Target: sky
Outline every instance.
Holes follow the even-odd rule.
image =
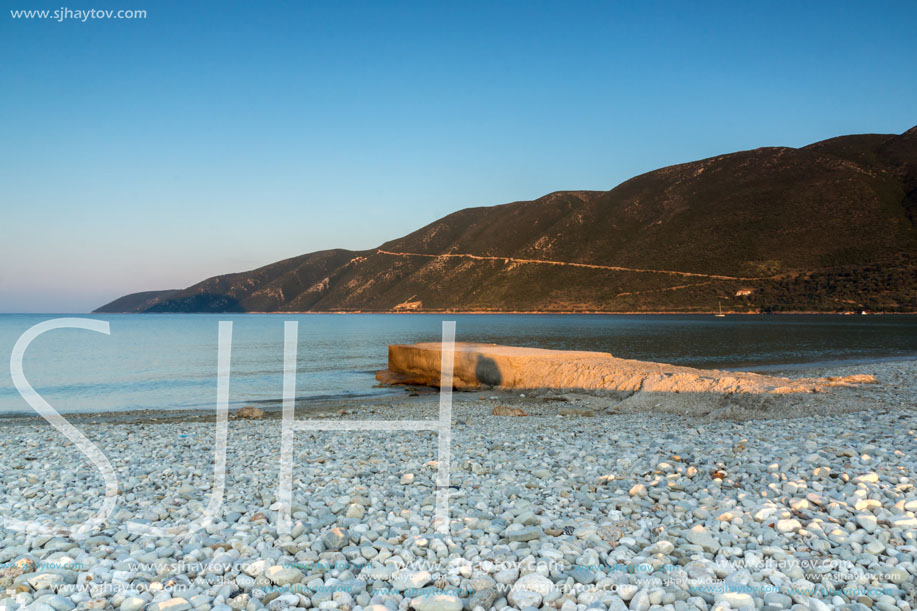
[[[326,248],[366,249],[405,234],[457,209],[531,199],[564,188],[606,190],[631,177],[667,165],[760,146],[797,146],[848,133],[900,133],[917,124],[917,2],[473,2],[201,2],[0,0],[0,312],[87,312],[127,292],[184,287],[206,278]],[[13,18],[12,10],[146,10],[145,19]]]

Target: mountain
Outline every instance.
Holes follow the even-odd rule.
[[[96,310],[96,312],[107,312],[111,313],[124,312],[143,312],[162,301],[169,299],[173,295],[177,293],[182,289],[169,289],[171,290],[147,291],[130,294],[123,296]]]
[[[917,127],[899,135],[871,134],[838,137],[800,148],[770,147],[738,152],[659,169],[630,179],[609,191],[558,191],[535,200],[461,210],[369,251],[330,250],[310,253],[250,271],[214,277],[177,292],[129,295],[99,308],[98,312],[446,311],[712,311],[719,306],[734,311],[917,311]]]

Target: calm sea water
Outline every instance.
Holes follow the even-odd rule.
[[[439,340],[442,320],[457,320],[457,340],[552,348],[606,351],[618,356],[701,367],[768,369],[798,363],[845,361],[917,356],[917,316],[672,316],[533,315],[113,315],[79,316],[109,321],[111,335],[68,329],[46,332],[31,343],[24,361],[25,375],[34,388],[61,413],[146,409],[215,409],[218,321],[233,320],[232,371],[229,400],[235,404],[277,400],[282,393],[283,324],[287,320],[299,320],[297,395],[301,399],[370,395],[393,391],[375,388],[374,372],[386,366],[388,344]],[[18,337],[31,326],[58,315],[0,315],[0,346],[4,365],[0,380],[0,414],[32,411],[13,386],[7,360]]]

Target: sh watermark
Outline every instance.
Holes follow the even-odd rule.
[[[436,532],[449,534],[449,508],[452,400],[455,330],[455,321],[443,321],[442,328],[439,418],[433,420],[294,420],[297,359],[298,323],[287,321],[284,327],[283,403],[279,473],[278,501],[270,508],[279,512],[278,533],[291,533],[291,515],[293,471],[293,440],[296,431],[434,431],[438,433],[436,500],[433,524]],[[110,335],[109,322],[77,318],[59,318],[39,323],[26,331],[15,344],[10,359],[10,371],[17,390],[33,409],[72,442],[98,469],[104,479],[105,491],[101,507],[93,516],[77,526],[54,526],[2,516],[2,526],[10,530],[32,534],[84,536],[100,527],[114,511],[118,495],[117,475],[106,455],[39,395],[26,379],[23,370],[23,358],[30,343],[41,334],[56,329],[83,329]],[[131,533],[160,537],[187,535],[208,526],[216,519],[224,498],[226,478],[228,411],[232,334],[232,321],[220,321],[218,328],[217,388],[213,486],[208,504],[200,516],[188,524],[166,528],[130,521],[126,526]]]

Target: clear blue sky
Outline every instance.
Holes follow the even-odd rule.
[[[460,208],[529,199],[560,189],[608,189],[631,176],[669,164],[765,145],[797,146],[844,133],[901,132],[917,123],[917,3],[913,2],[438,2],[217,2],[4,0],[0,23],[0,211],[0,311],[81,312],[128,292],[186,286],[210,275],[242,270],[322,248],[370,248]],[[57,8],[146,9],[146,19],[14,20],[9,10]]]

